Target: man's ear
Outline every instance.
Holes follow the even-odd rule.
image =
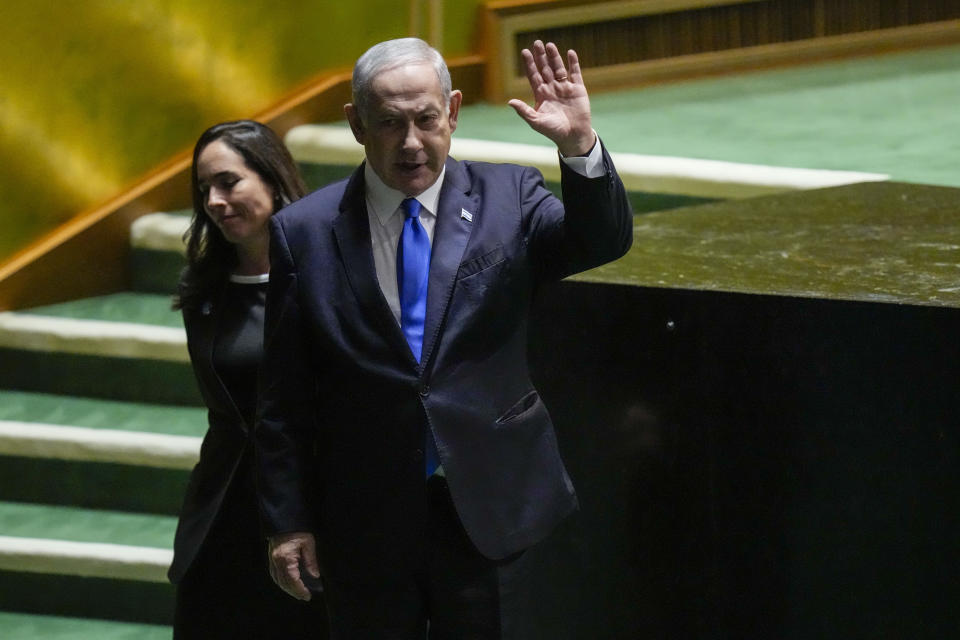
[[[365,129],[357,109],[352,103],[344,104],[344,112],[349,123],[354,136],[356,140],[359,144],[364,145],[365,133]]]
[[[450,96],[448,118],[451,133],[456,130],[459,111],[462,101],[462,92],[459,90],[453,90]]]

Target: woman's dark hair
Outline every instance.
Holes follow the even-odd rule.
[[[210,143],[220,140],[242,156],[248,168],[256,172],[265,183],[271,187],[274,195],[274,212],[303,196],[306,189],[295,162],[284,144],[269,127],[253,120],[240,120],[217,124],[204,131],[194,147],[191,174],[193,213],[190,225],[184,236],[186,244],[187,265],[183,272],[173,304],[174,309],[193,308],[201,304],[226,281],[237,260],[236,249],[224,237],[205,211],[206,194],[200,188],[198,177],[198,157]]]

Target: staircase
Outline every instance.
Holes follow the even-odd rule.
[[[189,363],[180,313],[169,310],[171,298],[183,263],[183,239],[190,211],[144,215],[131,226],[130,291],[0,314],[0,640],[169,639],[175,591],[166,578],[179,508],[190,469],[195,464],[207,419]],[[310,189],[350,174],[351,165],[307,163],[300,165]]]
[[[0,313],[0,636],[4,639],[170,638],[174,590],[166,580],[178,510],[189,471],[195,462],[207,423],[189,364],[180,314],[170,310],[170,296],[183,261],[181,236],[188,220],[184,214],[153,214],[136,222],[131,232],[133,291],[16,312]]]

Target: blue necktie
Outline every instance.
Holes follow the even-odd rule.
[[[401,327],[407,342],[417,361],[421,359],[431,249],[429,237],[419,221],[420,204],[416,199],[408,198],[401,203],[405,213],[405,217],[397,252],[397,268],[398,290],[401,313]]]
[[[415,198],[406,198],[402,204],[405,217],[397,252],[397,276],[401,315],[401,329],[412,352],[417,361],[421,360],[431,252],[429,237],[419,221],[421,205]],[[426,429],[426,474],[429,479],[439,465],[439,458],[429,424]]]

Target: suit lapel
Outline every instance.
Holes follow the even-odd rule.
[[[246,432],[250,426],[246,422],[216,369],[214,362],[215,339],[222,314],[222,308],[225,292],[221,289],[213,299],[204,303],[197,317],[196,329],[194,334],[201,350],[203,362],[207,363],[209,374],[203,377],[209,381],[207,387],[209,392],[215,396],[224,410],[228,411],[234,415],[236,423]]]
[[[477,200],[469,195],[470,182],[461,164],[448,157],[446,164],[446,172],[438,203],[437,218],[432,248],[422,355],[422,363],[427,363],[439,338],[463,254],[471,234],[474,217],[479,209]]]
[[[376,320],[387,340],[414,362],[413,356],[380,288],[373,259],[363,176],[364,168],[362,163],[349,180],[340,204],[340,214],[333,225],[333,229],[349,283],[365,315]]]

